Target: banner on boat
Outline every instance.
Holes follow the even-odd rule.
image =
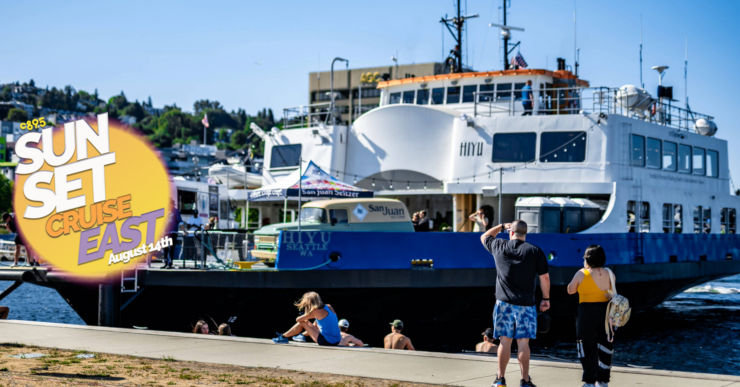
[[[171,244],[164,236],[165,221],[170,212],[171,191],[169,174],[166,167],[148,140],[129,127],[109,120],[107,112],[94,119],[81,119],[57,128],[49,127],[20,136],[14,151],[21,160],[17,167],[14,197],[15,222],[22,240],[30,254],[64,271],[82,275],[94,275],[120,270],[134,264],[153,250],[159,250]]]

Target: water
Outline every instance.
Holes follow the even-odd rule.
[[[688,290],[648,312],[633,315],[626,326],[617,331],[615,338],[614,364],[622,366],[631,365],[658,369],[693,372],[740,375],[740,289],[740,275],[708,283]],[[575,344],[571,341],[552,341],[547,343],[541,342],[533,346],[533,353],[539,353],[575,361]]]
[[[620,366],[630,365],[680,371],[740,375],[740,275],[712,282],[689,290],[650,311],[632,316],[630,322],[616,333],[614,363]],[[85,324],[53,289],[24,284],[0,303],[11,308],[10,319],[37,321],[72,324]],[[574,341],[554,341],[538,340],[532,347],[532,353],[542,354],[577,362]],[[11,282],[2,282],[0,288],[5,288]]]

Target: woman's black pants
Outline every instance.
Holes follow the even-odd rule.
[[[578,356],[581,362],[583,370],[582,382],[592,384],[597,382],[608,383],[610,379],[610,371],[612,362],[613,344],[608,341],[605,329],[606,313],[608,302],[601,302],[597,303],[580,303],[576,323]]]

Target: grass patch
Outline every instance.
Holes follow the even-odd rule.
[[[6,367],[2,367],[4,368],[0,368],[0,372],[7,372],[10,370]]]
[[[86,370],[79,373],[77,374],[79,375],[89,377],[109,377],[112,375],[111,374],[105,371],[101,370]]]
[[[177,361],[174,357],[168,356],[162,356],[161,360],[168,362],[173,362]]]
[[[185,373],[181,373],[179,377],[180,379],[187,380],[196,380],[201,378],[201,375]]]
[[[295,383],[292,379],[284,377],[280,378],[268,377],[257,377],[258,380],[270,383],[281,384],[286,385],[295,384]]]

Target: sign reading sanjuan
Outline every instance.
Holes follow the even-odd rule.
[[[93,275],[120,270],[134,263],[152,250],[159,250],[172,244],[169,238],[161,239],[170,207],[171,188],[167,169],[156,152],[146,139],[130,128],[109,121],[107,113],[98,116],[96,120],[82,120],[66,123],[63,128],[48,128],[25,134],[17,141],[15,152],[21,160],[16,169],[16,188],[14,194],[14,212],[19,231],[26,244],[45,261],[60,269],[80,275]]]

